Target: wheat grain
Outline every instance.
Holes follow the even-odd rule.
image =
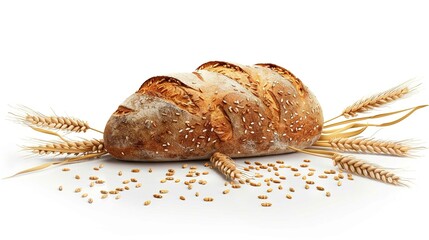
[[[357,159],[352,156],[346,156],[338,154],[333,154],[332,159],[334,160],[334,164],[337,165],[341,169],[353,173],[366,177],[395,185],[401,185],[400,177],[389,171],[383,169],[379,167],[372,164],[367,163],[361,160]]]
[[[359,113],[365,112],[372,109],[391,102],[398,99],[403,97],[405,95],[410,92],[410,88],[405,84],[401,84],[401,85],[380,93],[374,95],[356,102],[348,107],[343,111],[342,115],[347,118],[351,117],[355,117]]]
[[[354,152],[367,153],[382,154],[400,156],[406,156],[411,148],[410,147],[397,142],[377,140],[364,138],[338,138],[330,140],[330,144],[334,150],[345,152]]]

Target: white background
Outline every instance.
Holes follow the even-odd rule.
[[[423,1],[357,1],[353,3],[342,1],[298,1],[294,4],[283,1],[216,1],[81,1],[0,1],[0,113],[1,125],[0,176],[4,177],[46,161],[21,151],[19,146],[34,142],[31,138],[40,136],[6,119],[11,105],[22,104],[46,113],[52,113],[51,108],[58,114],[79,117],[102,129],[109,116],[126,97],[138,89],[144,80],[154,75],[175,72],[190,72],[206,60],[221,60],[249,64],[260,62],[273,62],[290,70],[302,80],[318,97],[327,118],[339,113],[344,107],[361,97],[386,89],[414,77],[421,77],[422,88],[411,97],[387,107],[383,111],[429,103],[427,86],[428,68],[428,9]],[[140,239],[149,237],[170,238],[236,238],[245,239],[280,238],[357,239],[378,237],[396,239],[400,238],[427,239],[428,191],[428,151],[419,151],[419,157],[402,159],[368,156],[363,157],[396,170],[411,179],[411,188],[394,187],[357,177],[339,188],[330,180],[324,185],[332,191],[330,199],[315,191],[307,192],[299,188],[298,181],[289,180],[298,189],[292,200],[285,199],[283,194],[272,194],[272,208],[261,208],[256,197],[263,189],[242,188],[226,196],[218,195],[224,189],[222,177],[212,171],[207,177],[209,184],[199,190],[202,196],[212,195],[216,200],[208,204],[196,198],[180,183],[180,188],[172,186],[168,196],[146,208],[141,204],[160,188],[159,180],[164,170],[170,167],[180,169],[181,163],[159,164],[135,164],[119,162],[108,158],[72,166],[72,171],[64,174],[58,167],[42,172],[0,181],[0,239],[22,239],[28,237],[51,239],[95,238],[100,239]],[[118,169],[127,171],[135,166],[145,170],[142,189],[123,194],[121,201],[96,199],[91,206],[72,191],[78,185],[72,176],[77,173],[87,177],[91,173],[91,168],[103,162],[106,166],[100,175],[107,179],[117,179],[115,174]],[[414,139],[422,146],[428,146],[428,109],[423,109],[402,123],[377,132],[376,137],[399,140]],[[250,160],[269,161],[281,159],[297,166],[308,155],[290,154],[268,158],[255,158]],[[332,168],[329,160],[313,157],[311,165],[319,170]],[[183,194],[189,198],[182,203],[176,197]],[[155,170],[151,176],[145,172],[150,166]],[[66,189],[62,192],[56,191],[60,184]]]

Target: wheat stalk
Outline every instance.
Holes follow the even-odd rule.
[[[335,154],[331,157],[334,162],[334,165],[337,165],[340,169],[356,174],[373,179],[387,183],[395,185],[401,185],[400,177],[391,172],[374,165],[355,158],[352,156],[346,156],[339,154]]]
[[[380,93],[374,95],[356,102],[345,109],[342,114],[345,118],[354,117],[358,114],[372,109],[388,103],[398,99],[409,93],[410,89],[407,84],[401,84],[401,85]]]
[[[364,138],[337,138],[329,141],[330,146],[335,150],[345,152],[356,152],[365,153],[382,154],[400,156],[406,156],[411,148],[410,147],[397,142],[377,140]]]
[[[106,152],[103,139],[97,140],[93,139],[91,140],[75,141],[55,142],[42,145],[38,146],[32,146],[24,147],[24,149],[30,150],[35,153],[44,155],[45,154],[55,154],[59,155],[64,154],[70,155],[68,154],[80,155],[78,154],[84,155],[92,153],[99,153]]]

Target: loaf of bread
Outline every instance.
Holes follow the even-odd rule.
[[[104,136],[105,148],[113,157],[124,160],[147,161],[165,161],[207,159],[215,152],[220,152],[233,157],[243,157],[278,154],[290,152],[289,146],[301,149],[311,146],[320,136],[323,124],[323,116],[321,108],[316,98],[300,80],[287,70],[273,64],[259,64],[248,66],[216,61],[204,63],[192,73],[180,73],[153,77],[144,82],[138,91],[126,99],[111,116],[105,127]]]

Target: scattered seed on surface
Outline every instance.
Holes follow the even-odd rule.
[[[180,196],[179,199],[184,201],[185,200],[186,200],[184,196]]]
[[[137,183],[135,186],[135,188],[139,188],[143,185],[141,183]]]
[[[75,179],[79,180],[80,178],[80,176],[79,175],[75,175]]]
[[[292,199],[292,196],[289,194],[287,194],[286,197],[288,199]]]
[[[226,194],[227,194],[231,191],[228,189],[225,190],[221,193]]]
[[[272,205],[272,204],[268,202],[265,202],[261,203],[261,206],[264,207],[271,207]]]
[[[88,195],[89,194],[85,193],[81,195],[82,198],[86,198]]]
[[[161,178],[160,183],[165,183],[166,181],[166,179],[162,179]]]
[[[63,190],[63,186],[61,184],[58,188],[59,191],[62,191]]]
[[[151,173],[152,173],[153,169],[152,171],[152,168],[149,168],[148,172]]]
[[[159,198],[159,199],[163,197],[162,195],[158,194],[153,194],[154,199],[155,198]]]
[[[327,179],[329,177],[326,175],[319,175],[318,177],[323,179]]]
[[[307,163],[311,162],[312,161],[308,159],[304,159],[306,160],[302,160]]]
[[[118,176],[122,176],[122,171],[119,171],[118,174]]]
[[[62,171],[70,171],[70,169],[68,168],[63,168]]]
[[[108,194],[103,194],[101,197],[101,199],[106,199],[108,196]]]
[[[91,198],[89,198],[88,201],[89,204],[92,204],[93,203],[93,199]]]
[[[100,170],[98,167],[94,167],[93,170],[98,171]]]
[[[232,184],[231,187],[235,189],[240,188],[241,188],[241,185],[239,184]]]
[[[326,192],[326,197],[330,197],[331,195],[331,193],[330,192]]]
[[[76,188],[74,192],[77,193],[81,192],[81,188]]]
[[[320,186],[317,186],[316,189],[320,191],[324,191],[324,188]]]
[[[152,201],[148,200],[144,202],[144,206],[147,206],[151,204],[151,202]],[[161,195],[161,197],[162,197],[162,196]]]
[[[341,186],[342,184],[341,180],[340,182],[339,180],[337,183],[337,186]]]
[[[139,173],[140,171],[140,169],[135,168],[130,171],[133,173]]]
[[[163,190],[159,190],[160,195],[161,194],[165,194],[169,192],[168,190],[162,189]]]
[[[273,191],[273,190],[274,189],[270,188],[268,189],[267,190],[268,194],[269,193]]]
[[[261,199],[268,199],[268,196],[266,195],[259,195],[258,198]]]
[[[295,173],[294,176],[296,177],[301,176],[301,173]]]
[[[290,192],[295,192],[295,189],[291,187],[289,189]]]
[[[96,180],[95,183],[98,184],[103,184],[106,182],[103,180]]]
[[[197,197],[199,197],[199,192],[196,192],[195,195]]]
[[[310,187],[310,186],[306,184],[305,187],[305,189],[309,189]]]
[[[122,181],[123,184],[127,184],[130,183],[130,180],[127,179],[127,180]]]
[[[91,176],[90,175],[89,180],[97,180],[100,179],[96,176]]]
[[[210,197],[205,197],[203,200],[207,202],[212,202],[214,199]]]
[[[137,182],[139,181],[135,178],[131,178],[130,181],[133,182]]]
[[[121,195],[116,195],[115,200],[117,200],[121,198]]]

